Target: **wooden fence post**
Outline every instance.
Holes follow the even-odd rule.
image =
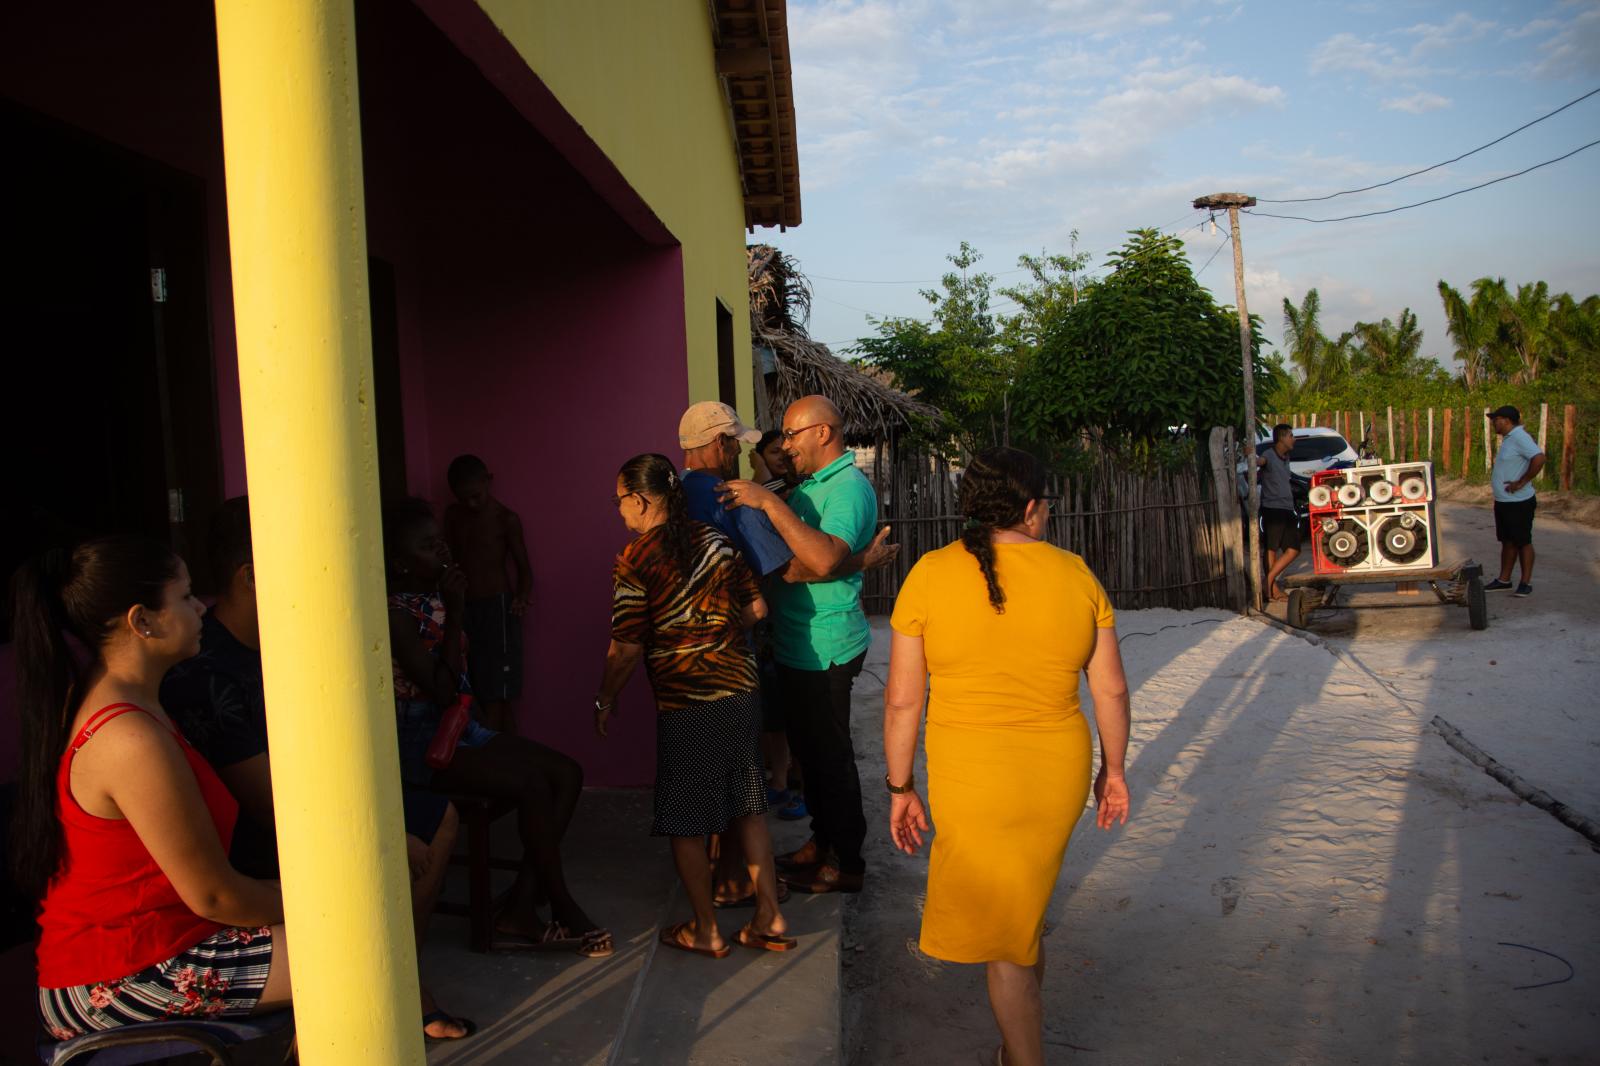
[[[1493,455],[1492,443],[1495,435],[1490,415],[1492,409],[1485,407],[1483,411],[1483,420],[1485,463],[1485,475],[1492,475]]]
[[[1540,418],[1537,442],[1541,452],[1546,451],[1547,428],[1549,407],[1548,402],[1540,402]],[[1536,483],[1543,484],[1544,471],[1542,467],[1534,479]]]
[[[1468,478],[1470,471],[1470,463],[1472,451],[1472,427],[1470,415],[1470,408],[1465,408],[1462,427],[1463,431],[1462,457],[1460,475],[1463,480]]]
[[[1393,408],[1391,404],[1386,409],[1387,418],[1386,419],[1387,431],[1385,455],[1385,461],[1392,463],[1395,457]]]
[[[1418,442],[1419,438],[1419,415],[1417,409],[1412,408],[1411,413],[1410,459],[1414,462],[1422,459]]]
[[[1570,491],[1572,487],[1576,455],[1576,409],[1574,404],[1566,404],[1563,413],[1563,443],[1560,482],[1562,492]]]
[[[1434,412],[1431,406],[1427,410],[1427,453],[1425,457],[1428,461],[1432,461],[1434,450]]]
[[[1443,411],[1442,444],[1441,458],[1445,474],[1449,475],[1453,473],[1452,435],[1453,407],[1446,407]]]
[[[1218,508],[1219,530],[1223,551],[1228,596],[1234,609],[1244,612],[1248,602],[1245,580],[1245,552],[1236,477],[1231,460],[1233,450],[1232,430],[1226,427],[1213,427],[1209,443],[1210,458]]]

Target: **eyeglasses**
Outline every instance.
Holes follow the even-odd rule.
[[[619,495],[615,495],[611,498],[614,507],[620,508],[622,501],[634,496],[643,496],[638,492],[629,492]]]
[[[792,441],[795,437],[809,429],[825,426],[829,428],[834,428],[829,423],[815,423],[805,426],[792,429],[783,429],[781,432],[781,438],[786,443]]]

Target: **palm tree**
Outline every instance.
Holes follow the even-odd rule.
[[[1541,369],[1541,363],[1551,338],[1551,302],[1547,282],[1541,281],[1531,284],[1518,286],[1515,297],[1502,305],[1503,323],[1502,335],[1518,361],[1514,380],[1518,383],[1528,383],[1537,379]]]
[[[1308,290],[1299,307],[1286,297],[1283,301],[1284,340],[1289,363],[1295,370],[1302,388],[1313,391],[1335,385],[1347,372],[1348,362],[1342,349],[1337,352],[1332,351],[1334,346],[1322,332],[1320,326],[1320,296],[1316,288]]]
[[[1416,314],[1406,307],[1402,312],[1398,325],[1386,317],[1377,323],[1358,322],[1351,331],[1360,346],[1351,355],[1351,368],[1358,372],[1368,372],[1389,376],[1409,374],[1419,369],[1423,332],[1418,326]]]
[[[1454,357],[1462,364],[1461,380],[1470,389],[1493,377],[1497,370],[1500,326],[1502,320],[1501,307],[1505,299],[1505,284],[1503,279],[1492,279],[1485,277],[1472,282],[1470,299],[1441,279],[1438,284],[1446,319],[1447,330],[1455,345]]]

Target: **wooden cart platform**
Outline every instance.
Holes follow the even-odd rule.
[[[1452,566],[1403,570],[1374,570],[1335,574],[1301,573],[1280,578],[1279,583],[1288,590],[1287,621],[1296,628],[1307,628],[1313,612],[1338,608],[1369,609],[1442,606],[1467,608],[1470,627],[1475,630],[1487,629],[1488,620],[1482,565],[1470,560]],[[1372,604],[1338,603],[1338,595],[1344,586],[1388,584],[1425,584],[1430,587],[1437,598],[1437,604],[1424,601],[1412,604]]]

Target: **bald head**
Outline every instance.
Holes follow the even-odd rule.
[[[798,476],[807,478],[844,454],[845,448],[841,430],[843,419],[838,407],[824,395],[809,395],[796,401],[788,407],[783,418],[784,450]]]

